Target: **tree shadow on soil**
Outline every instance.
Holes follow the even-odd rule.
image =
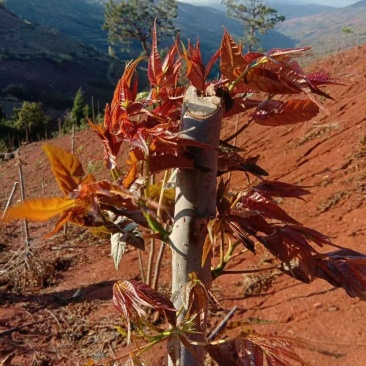
[[[55,292],[36,294],[38,293],[21,294],[3,293],[1,296],[0,305],[4,305],[14,303],[25,302],[29,304],[32,304],[39,309],[45,308],[50,309],[57,309],[72,303],[77,303],[86,301],[91,302],[97,300],[111,300],[113,294],[112,289],[115,279],[110,281],[105,281],[88,285],[88,286]]]

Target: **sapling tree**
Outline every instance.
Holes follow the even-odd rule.
[[[130,364],[143,365],[143,353],[159,342],[166,342],[170,365],[203,365],[206,352],[220,365],[285,365],[301,363],[288,338],[258,333],[251,329],[250,319],[224,323],[222,331],[238,327],[237,337],[216,339],[207,328],[208,310],[213,298],[210,291],[211,282],[228,272],[226,266],[246,249],[255,254],[257,246],[264,246],[272,256],[277,269],[305,283],[321,278],[338,287],[343,287],[350,296],[366,299],[366,255],[336,245],[325,235],[300,223],[284,211],[276,202],[276,197],[300,199],[309,193],[308,188],[268,179],[268,173],[258,165],[258,157],[244,156],[242,150],[229,143],[250,124],[257,123],[270,128],[307,121],[318,114],[322,106],[316,97],[332,98],[320,89],[321,85],[340,83],[321,72],[307,75],[295,60],[309,48],[275,49],[265,53],[243,53],[241,48],[225,30],[219,49],[204,66],[199,43],[185,47],[178,38],[163,60],[159,56],[155,30],[148,62],[148,75],[152,90],[144,99],[137,98],[138,84],[136,69],[143,57],[130,62],[118,83],[111,104],[106,106],[103,125],[89,121],[92,130],[99,136],[104,147],[105,167],[110,170],[113,180],[96,181],[94,177],[86,174],[76,156],[50,144],[43,146],[64,196],[29,200],[6,211],[5,221],[22,218],[41,221],[60,215],[55,227],[47,236],[55,234],[68,222],[111,234],[111,251],[117,269],[127,244],[143,250],[146,237],[141,228],[153,230],[148,236],[158,238],[171,248],[172,256],[172,291],[171,299],[139,280],[120,280],[113,285],[113,303],[122,316],[123,327],[119,327],[119,332],[136,345],[135,349],[118,358],[129,358]],[[225,118],[240,114],[241,127],[230,136],[222,136],[221,131]],[[127,173],[123,176],[117,161],[123,143],[128,147]],[[228,172],[243,172],[243,185],[231,191]],[[145,311],[151,307],[166,320],[161,326],[153,325]],[[207,80],[214,62],[220,62],[221,77],[217,80]],[[153,184],[149,178],[154,174],[170,170],[161,181]],[[187,82],[180,86],[182,64]],[[324,246],[332,247],[331,252],[317,249]],[[170,198],[175,190],[175,202]]]

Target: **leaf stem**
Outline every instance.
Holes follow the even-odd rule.
[[[253,120],[252,116],[246,123],[245,122],[241,128],[240,128],[234,133],[225,139],[224,138],[223,142],[227,143],[231,140],[235,138],[243,131],[248,127]]]

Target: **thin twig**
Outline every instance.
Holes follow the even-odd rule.
[[[159,250],[159,252],[157,258],[155,269],[153,282],[152,286],[156,291],[158,284],[158,280],[160,275],[161,265],[162,260],[166,245],[166,243],[162,241]]]
[[[222,141],[226,143],[227,143],[233,139],[237,136],[248,127],[251,122],[252,122],[253,118],[250,118],[247,122],[243,124],[244,125],[233,134],[227,138]]]
[[[60,327],[61,325],[59,321],[53,312],[52,313],[49,309],[45,309],[55,320]]]
[[[6,204],[2,217],[3,220],[5,216],[10,205],[15,192],[16,188],[18,184],[18,182],[14,182],[14,183],[13,187]]]
[[[153,260],[155,252],[155,238],[151,238],[150,243],[150,248],[148,260],[147,275],[146,281],[147,285],[150,285],[151,281],[151,275],[153,263]]]
[[[226,326],[229,320],[231,319],[235,312],[238,308],[237,306],[234,306],[230,311],[225,317],[207,338],[209,342],[213,341],[216,337]]]
[[[15,327],[9,329],[4,331],[0,332],[0,337],[11,334],[12,333],[21,329],[37,324],[47,321],[52,319],[52,317],[50,317],[48,318],[39,320],[25,324]]]
[[[236,117],[235,128],[235,133],[237,133],[239,124],[239,115],[238,113]],[[230,185],[231,180],[232,172],[232,171],[230,171],[229,174],[228,179]],[[233,146],[236,146],[237,142],[237,134],[234,139]]]
[[[22,204],[25,200],[25,187],[23,171],[22,167],[22,163],[19,152],[19,148],[16,153],[16,156],[18,165],[20,184],[20,189],[21,202]],[[24,235],[26,246],[27,250],[29,246],[29,232],[28,223],[26,219],[23,220],[24,226]]]
[[[143,267],[143,263],[142,259],[141,250],[139,249],[137,249],[138,255],[139,266],[140,270],[141,280],[143,282],[145,282],[145,279]]]
[[[228,274],[244,274],[255,273],[272,270],[279,270],[279,267],[277,266],[274,266],[270,267],[262,268],[250,270],[229,270],[223,271],[220,273],[221,275]]]
[[[7,362],[11,362],[11,361],[14,357],[15,356],[15,352],[12,352],[6,356],[2,361],[0,365],[1,366],[2,366],[10,365],[11,364]]]
[[[152,286],[156,291],[158,284],[158,280],[160,275],[161,265],[162,260],[166,245],[166,243],[162,241],[159,250],[155,266],[153,282]],[[157,216],[158,220],[162,219],[161,218],[161,209],[163,204],[164,198],[165,186],[168,180],[168,176],[169,176],[168,170],[166,170],[164,174],[158,203]]]
[[[74,154],[75,150],[75,139],[76,141],[75,132],[75,123],[73,123],[72,128],[71,146],[71,153]],[[65,222],[64,227],[64,234],[65,238],[67,236],[68,226],[67,222]]]

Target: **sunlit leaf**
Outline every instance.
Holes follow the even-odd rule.
[[[341,79],[335,78],[330,77],[328,72],[322,70],[307,75],[308,81],[309,79],[311,83],[316,86],[325,85],[344,85],[344,83]]]
[[[266,100],[258,105],[257,109],[252,115],[255,122],[261,125],[272,126],[276,126],[292,124],[307,121],[316,116],[319,112],[319,108],[317,104],[310,100],[290,100],[285,102],[274,100]]]
[[[244,77],[244,81],[250,86],[260,91],[272,94],[295,94],[304,93],[310,95],[311,93],[332,99],[329,95],[325,93],[315,86],[307,79],[305,75],[297,73],[290,65],[272,59],[266,56],[259,58],[247,71]]]
[[[149,58],[148,65],[148,76],[149,80],[152,85],[159,85],[160,83],[163,71],[162,68],[162,63],[157,47],[157,38],[156,21],[155,19],[152,35],[152,37],[151,54]]]
[[[85,174],[82,167],[81,163],[75,155],[68,152],[56,146],[49,144],[44,144],[43,148],[47,155],[51,165],[51,169],[62,192],[66,194],[76,189],[81,182],[83,177]]]
[[[189,42],[187,49],[183,46],[183,51],[180,56],[185,60],[186,64],[186,76],[192,85],[200,92],[204,91],[205,83],[205,69],[202,58],[200,47],[200,43],[198,40],[194,46]]]
[[[6,222],[13,220],[20,219],[26,219],[32,221],[45,221],[50,219],[57,215],[58,215],[71,208],[75,205],[75,199],[70,199],[58,197],[56,198],[31,199],[27,200],[23,203],[19,205],[11,207],[7,210],[4,220]]]
[[[135,181],[138,175],[139,171],[139,162],[144,159],[144,156],[142,152],[138,149],[134,149],[129,152],[129,158],[126,162],[129,167],[129,170],[123,181],[123,184],[124,188],[129,189],[131,186]]]
[[[103,144],[104,152],[104,161],[107,169],[115,169],[117,165],[116,161],[121,145],[123,141],[117,141],[117,138],[107,129],[104,126],[95,124],[90,120],[88,118],[88,122],[91,128],[98,136],[101,140]]]
[[[277,48],[271,49],[270,51],[266,52],[266,55],[277,60],[284,61],[282,60],[287,60],[288,56],[295,57],[299,57],[304,55],[306,51],[310,50],[312,46],[305,46],[307,47],[293,48],[285,48],[287,49]]]
[[[146,316],[145,312],[140,306],[146,306],[157,310],[161,315],[166,317],[168,321],[172,326],[176,325],[176,311],[177,311],[171,301],[163,295],[149,286],[142,282],[134,280],[128,281],[119,281],[115,283],[113,288],[114,292],[113,300],[116,307],[125,317],[126,320],[131,321],[138,324],[141,316]]]
[[[242,75],[248,66],[248,62],[244,58],[242,55],[242,48],[240,44],[239,46],[225,29],[224,34],[221,42],[220,53],[221,58],[220,61],[220,70],[223,75],[230,81],[234,81],[241,75]]]
[[[185,284],[185,289],[184,293],[185,299],[184,304],[187,309],[185,320],[194,319],[195,325],[195,331],[206,333],[206,328],[207,314],[209,302],[209,295],[208,291],[206,287],[198,278],[196,273],[190,273],[189,275],[190,281]]]
[[[204,266],[209,255],[212,251],[213,244],[212,243],[211,238],[210,240],[210,235],[206,235],[205,241],[203,246],[202,253],[201,265],[202,267]]]

